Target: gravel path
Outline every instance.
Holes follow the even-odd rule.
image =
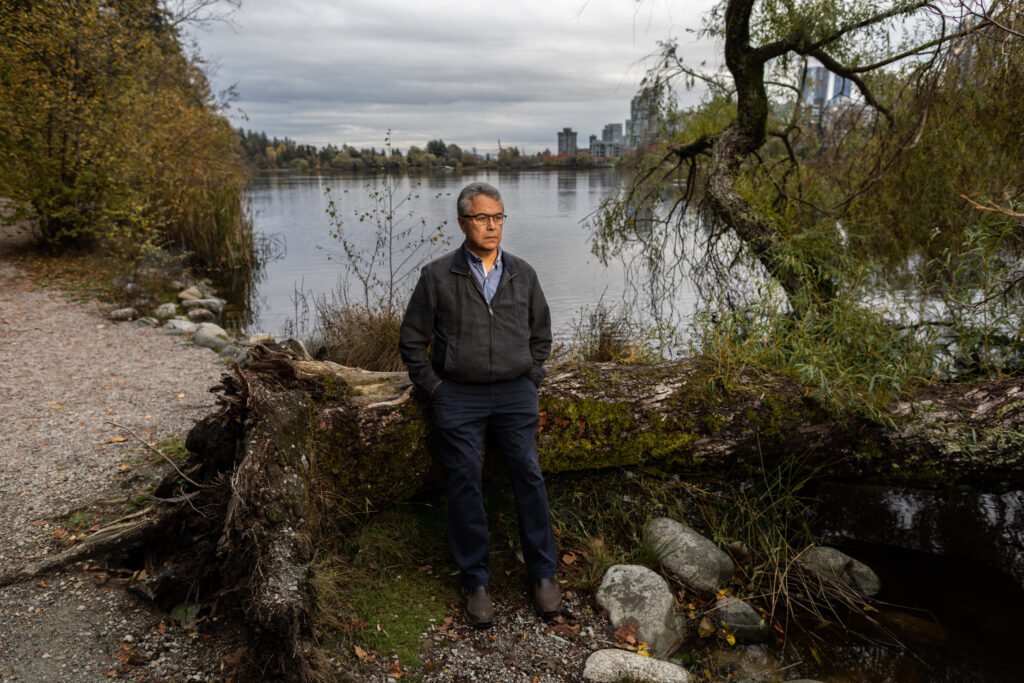
[[[223,369],[211,351],[181,344],[181,337],[166,336],[157,330],[106,322],[104,308],[95,303],[74,303],[57,290],[37,287],[3,257],[17,240],[11,228],[0,228],[0,525],[0,574],[19,567],[28,560],[61,550],[60,539],[76,532],[68,513],[99,499],[121,499],[143,488],[160,473],[158,458],[128,433],[107,423],[123,425],[151,444],[183,440],[195,418],[209,411],[214,402],[208,389],[216,383]],[[219,680],[222,656],[235,650],[239,635],[212,623],[184,630],[119,587],[124,578],[81,564],[36,582],[0,589],[0,681],[107,681],[116,676],[157,680]]]

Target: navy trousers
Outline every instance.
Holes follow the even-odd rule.
[[[523,378],[486,384],[461,384],[445,380],[435,390],[432,398],[440,452],[447,476],[448,512],[447,521],[448,542],[455,562],[462,572],[464,585],[469,587],[489,584],[488,525],[483,501],[482,462],[485,435],[491,434],[502,450],[513,489],[521,546],[530,579],[555,577],[557,557],[545,486],[538,459],[535,437],[539,424],[537,388],[529,378]]]

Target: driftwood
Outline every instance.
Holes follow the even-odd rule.
[[[440,484],[443,478],[431,455],[431,406],[410,384],[406,373],[375,373],[312,360],[299,343],[260,345],[216,387],[219,410],[199,421],[186,439],[190,455],[180,470],[170,472],[154,493],[153,513],[104,530],[56,558],[0,578],[0,585],[28,578],[71,559],[149,549],[154,559],[139,592],[169,605],[195,587],[237,604],[262,646],[254,675],[306,680],[317,677],[318,657],[310,626],[312,556],[318,541],[368,512]],[[634,465],[677,474],[726,473],[739,476],[799,456],[800,463],[832,477],[923,484],[977,484],[994,491],[1024,486],[1024,379],[970,386],[933,387],[893,407],[889,425],[860,416],[833,416],[790,380],[758,371],[724,372],[710,359],[698,358],[650,365],[576,364],[554,367],[540,394],[542,417],[538,441],[543,470],[549,473]]]

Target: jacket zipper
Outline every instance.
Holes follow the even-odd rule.
[[[494,313],[492,304],[487,302],[482,286],[477,279],[474,274],[470,273],[461,273],[464,277],[468,277],[476,287],[488,310],[489,316],[489,381],[493,383],[494,379],[493,371],[494,367],[494,343],[493,339],[494,329]],[[508,282],[519,274],[513,271],[505,281],[500,281],[493,298],[498,296],[498,294]]]

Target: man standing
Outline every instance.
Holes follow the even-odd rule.
[[[462,572],[467,618],[480,629],[491,626],[494,613],[489,594],[488,528],[482,493],[482,452],[486,433],[492,434],[503,452],[514,494],[521,545],[537,608],[543,617],[554,616],[559,610],[561,594],[554,580],[557,558],[546,493],[534,440],[539,424],[537,388],[546,373],[542,366],[551,349],[550,313],[535,272],[526,262],[500,249],[505,214],[500,192],[488,183],[476,182],[464,187],[457,200],[458,221],[466,239],[461,247],[423,267],[401,325],[399,348],[413,382],[431,396],[440,452],[447,476],[448,512],[447,536],[452,555]]]

